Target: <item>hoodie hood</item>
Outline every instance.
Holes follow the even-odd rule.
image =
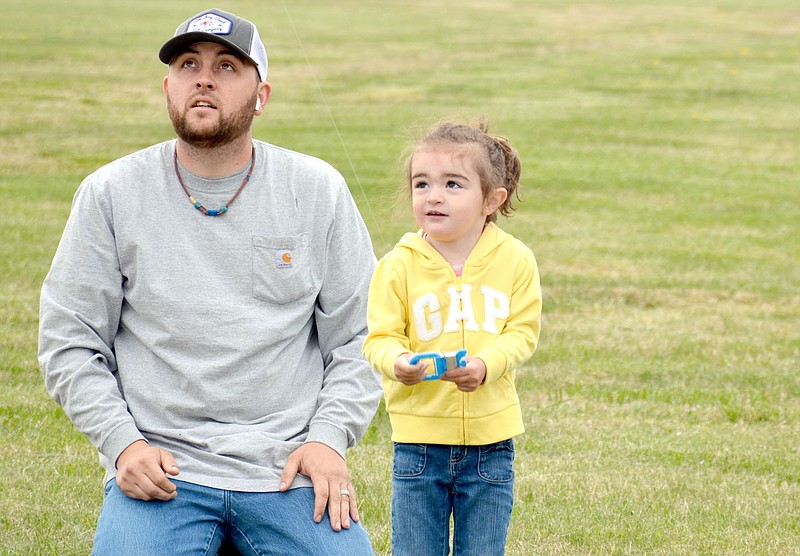
[[[465,262],[465,267],[469,265],[474,268],[481,268],[490,262],[501,245],[506,242],[515,239],[511,235],[503,231],[494,223],[488,223],[478,241],[473,248]],[[415,232],[409,232],[403,235],[399,242],[395,245],[395,249],[407,249],[415,252],[419,263],[427,268],[439,267],[444,260],[443,256],[429,243],[425,240],[423,230]]]

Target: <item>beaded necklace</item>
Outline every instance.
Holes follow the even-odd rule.
[[[178,181],[191,202],[195,208],[205,215],[214,217],[219,216],[227,212],[229,207],[239,195],[250,179],[255,165],[255,150],[253,146],[250,167],[242,183],[231,199],[217,210],[210,210],[205,208],[202,203],[198,201],[191,195],[183,181],[179,171],[177,155],[177,148],[175,149],[174,158],[174,168]]]

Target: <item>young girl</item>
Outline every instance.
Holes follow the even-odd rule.
[[[537,264],[531,250],[496,225],[497,211],[507,217],[514,209],[510,198],[516,193],[522,169],[518,155],[505,138],[489,135],[483,121],[478,128],[450,123],[439,124],[415,146],[407,163],[407,175],[418,232],[405,234],[395,248],[378,262],[369,293],[368,336],[362,349],[374,368],[383,375],[384,395],[393,430],[394,449],[392,519],[393,556],[448,555],[451,514],[454,523],[453,554],[503,554],[513,503],[513,437],[524,432],[519,400],[515,388],[515,370],[532,356],[540,334],[541,294]],[[466,350],[466,354],[439,360],[449,368],[438,380],[428,380],[436,362],[433,355]]]

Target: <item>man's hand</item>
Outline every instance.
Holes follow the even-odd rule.
[[[475,391],[483,382],[486,376],[486,366],[483,360],[466,356],[466,365],[446,372],[440,377],[441,380],[454,382],[460,391],[469,392]]]
[[[293,452],[289,457],[281,478],[280,491],[287,491],[298,472],[311,478],[315,494],[314,521],[318,523],[321,521],[327,504],[332,530],[349,529],[351,517],[354,522],[359,522],[356,495],[345,460],[333,449],[319,442],[308,442]],[[345,491],[349,492],[349,496],[342,493]]]
[[[144,440],[139,440],[128,446],[121,454],[116,462],[117,470],[116,483],[125,495],[131,498],[147,501],[152,500],[169,500],[177,497],[177,486],[167,478],[167,474],[174,476],[178,475],[179,471],[174,458],[170,452],[154,447],[149,446]]]
[[[413,365],[409,363],[411,355],[406,353],[399,356],[394,364],[394,371],[395,375],[400,382],[408,386],[417,384],[423,381],[426,375],[425,371],[429,364],[427,361],[421,360],[417,363]]]

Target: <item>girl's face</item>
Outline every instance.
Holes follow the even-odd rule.
[[[493,213],[506,197],[506,189],[499,189],[485,199],[473,159],[476,155],[473,146],[454,145],[445,147],[439,146],[422,147],[413,154],[410,167],[413,212],[417,223],[433,242],[463,245],[472,248],[482,233],[487,216]]]

